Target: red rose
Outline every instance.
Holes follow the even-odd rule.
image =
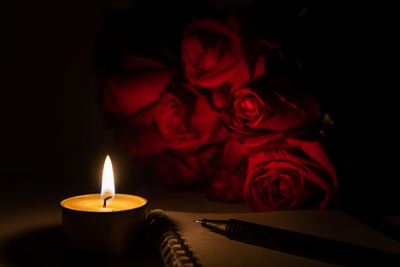
[[[285,131],[306,125],[319,117],[319,106],[317,101],[311,97],[306,97],[299,99],[296,103],[290,102],[281,95],[274,91],[266,90],[262,91],[250,88],[234,90],[232,103],[228,108],[225,115],[225,119],[230,128],[242,134],[249,135],[259,134],[261,130],[268,131]]]
[[[207,99],[203,95],[199,94],[195,88],[189,85],[185,85],[174,88],[170,88],[168,92],[161,94],[158,101],[140,111],[129,119],[130,135],[130,141],[135,149],[136,155],[140,157],[147,157],[162,153],[168,149],[177,150],[187,153],[193,152],[206,143],[210,144],[220,142],[226,138],[227,132],[221,126],[219,114],[211,108]]]
[[[244,180],[246,176],[247,162],[246,152],[241,144],[234,138],[230,138],[225,144],[217,163],[218,170],[207,190],[207,197],[212,200],[235,202],[243,201],[243,196],[242,196]]]
[[[245,168],[234,168],[230,170],[220,170],[213,179],[211,184],[207,190],[207,197],[212,200],[216,200],[230,202],[239,202],[243,201],[243,185],[245,177]]]
[[[191,22],[184,31],[182,46],[182,58],[187,79],[192,83],[207,88],[216,87],[228,82],[232,87],[237,88],[243,86],[250,78],[250,71],[244,55],[244,49],[240,35],[241,27],[238,21],[235,18],[231,17],[224,21],[220,21],[209,18],[198,19]]]
[[[201,190],[204,186],[209,178],[214,175],[215,171],[217,155],[220,153],[220,145],[215,145],[213,146],[206,146],[193,153],[172,153],[164,154],[157,158],[154,165],[152,164],[154,170],[163,185],[170,189],[175,190],[193,189]]]
[[[327,155],[318,141],[305,141],[289,138],[285,143],[273,149],[266,151],[254,153],[249,158],[249,163],[246,179],[244,183],[243,194],[245,200],[249,207],[255,211],[283,210],[297,208],[324,208],[335,200],[338,185],[335,171]]]
[[[160,95],[167,87],[175,71],[153,60],[136,56],[129,56],[126,59],[121,71],[118,73],[111,74],[106,83],[104,90],[104,102],[102,106],[103,112],[110,114],[115,114],[123,116],[129,116],[134,114],[149,105],[158,100]]]
[[[175,155],[163,155],[158,157],[153,169],[163,185],[167,188],[171,190],[182,190],[187,189],[191,186],[199,185],[203,181],[203,177],[201,175],[199,166],[195,154],[188,154],[190,155],[180,157]]]
[[[246,88],[235,91],[233,96],[234,98],[232,110],[232,123],[235,127],[242,128],[252,128],[256,127],[261,122],[264,116],[269,116],[270,106],[264,102],[254,90]]]
[[[188,133],[188,115],[186,109],[184,105],[177,97],[172,94],[163,94],[159,104],[159,109],[156,114],[154,119],[158,126],[158,128],[162,137],[167,140],[181,139],[190,138],[190,133]]]

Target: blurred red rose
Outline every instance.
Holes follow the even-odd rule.
[[[134,114],[142,109],[158,100],[161,93],[166,89],[174,74],[175,70],[167,67],[155,61],[150,59],[133,55],[127,57],[119,72],[111,74],[108,78],[105,85],[103,94],[104,100],[102,107],[103,112],[107,114],[114,114],[122,116],[129,116]]]
[[[243,184],[245,179],[246,173],[245,168],[241,167],[237,167],[229,170],[221,170],[217,173],[213,179],[211,184],[208,188],[206,194],[208,199],[214,200],[230,202],[239,202],[243,201]]]
[[[161,155],[151,164],[155,173],[165,187],[172,190],[183,190],[187,189],[198,190],[202,190],[207,181],[216,173],[216,161],[221,148],[221,146],[217,144],[218,145],[207,146],[203,147],[197,151],[192,153],[180,153],[172,152]]]
[[[183,190],[187,189],[191,186],[199,185],[204,180],[200,172],[200,168],[194,153],[185,156],[169,155],[168,154],[162,155],[156,159],[153,169],[162,184],[167,188],[171,190]]]
[[[129,137],[124,139],[129,141],[131,147],[137,157],[150,157],[164,152],[169,149],[178,150],[181,152],[190,153],[196,151],[201,145],[218,143],[226,139],[229,133],[222,126],[219,114],[211,108],[207,98],[200,94],[193,86],[187,85],[179,85],[169,89],[159,96],[159,100],[144,108],[139,112],[129,118],[129,126],[127,129],[129,132]]]
[[[272,149],[252,154],[249,158],[249,164],[246,178],[243,189],[243,195],[246,202],[251,209],[255,211],[284,210],[298,208],[324,208],[329,204],[335,202],[337,195],[337,178],[336,173],[327,155],[318,141],[305,141],[292,138],[288,138],[285,143]]]
[[[238,202],[243,201],[243,184],[246,176],[247,162],[246,152],[242,144],[237,142],[236,138],[231,138],[225,143],[216,163],[218,169],[207,190],[207,197],[212,200],[226,201],[231,202]]]
[[[190,138],[187,127],[188,121],[188,115],[184,105],[175,95],[168,93],[163,95],[160,101],[159,105],[159,109],[157,113],[154,118],[159,130],[162,137],[167,140],[181,139]]]
[[[250,78],[250,71],[244,56],[244,49],[240,35],[241,27],[240,23],[234,17],[230,17],[223,21],[207,18],[198,19],[191,22],[186,28],[184,32],[182,46],[182,58],[185,72],[188,79],[193,84],[208,88],[220,86],[225,83],[229,83],[235,88],[243,86]]]
[[[262,91],[250,88],[234,90],[232,103],[227,109],[224,117],[230,128],[239,133],[246,135],[260,134],[260,131],[286,131],[309,124],[320,116],[318,102],[312,97],[302,97],[302,99],[296,99],[296,103],[290,102],[281,95],[274,91],[268,90]]]

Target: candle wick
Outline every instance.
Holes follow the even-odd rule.
[[[104,200],[103,204],[103,208],[107,207],[106,206],[107,199],[108,200],[112,198],[112,196],[108,196],[110,197],[106,197]]]

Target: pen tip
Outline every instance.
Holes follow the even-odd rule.
[[[193,222],[198,223],[202,223],[202,220],[193,220]]]

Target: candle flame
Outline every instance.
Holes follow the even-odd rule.
[[[102,180],[101,195],[101,199],[111,196],[112,196],[113,199],[115,195],[114,178],[113,170],[111,160],[109,156],[108,154],[107,156],[104,164],[103,171]]]

